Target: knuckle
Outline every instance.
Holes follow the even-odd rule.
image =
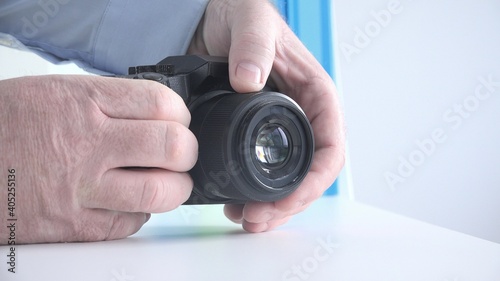
[[[189,124],[191,116],[184,102],[180,96],[167,87],[157,83],[148,81],[149,89],[148,91],[150,95],[149,100],[152,109],[155,113],[160,119],[169,120],[178,120],[186,123],[186,125]]]
[[[168,124],[166,132],[167,147],[166,148],[166,158],[176,163],[180,162],[182,160],[183,152],[182,134],[181,130],[177,124]]]
[[[169,116],[173,108],[172,103],[172,99],[168,96],[172,96],[167,93],[167,88],[155,82],[148,81],[147,86],[148,84],[148,91],[150,95],[150,103],[153,111],[158,115],[163,118],[165,118]]]
[[[141,198],[138,202],[138,205],[136,211],[142,211],[153,212],[160,209],[165,197],[164,193],[167,189],[167,183],[157,178],[148,178],[144,184],[143,192]]]
[[[198,145],[196,139],[193,134],[186,128],[177,123],[170,123],[167,128],[166,143],[166,158],[173,163],[175,163],[177,169],[181,170],[186,171],[192,168],[196,162],[197,156]]]
[[[192,189],[186,187],[190,185],[192,188],[192,180],[187,174],[179,173],[171,173],[168,181],[167,181],[156,178],[148,180],[145,184],[143,195],[140,201],[139,212],[157,213],[169,211],[175,209],[188,199]]]
[[[274,60],[275,52],[275,39],[273,35],[269,34],[262,35],[262,30],[251,31],[253,30],[249,30],[244,32],[239,35],[240,40],[236,43],[239,45],[233,47],[244,52],[250,53],[254,55],[262,56],[266,60],[270,61]]]

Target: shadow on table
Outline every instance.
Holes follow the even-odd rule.
[[[248,233],[241,229],[241,226],[234,225],[236,226],[159,226],[149,227],[142,229],[136,234],[126,239],[136,241],[159,240],[168,240],[191,239],[203,239],[226,236],[244,235]]]

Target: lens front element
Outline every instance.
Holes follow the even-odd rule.
[[[290,150],[289,137],[288,137],[285,129],[276,124],[264,124],[259,130],[256,139],[255,150],[256,159],[262,164],[264,169],[268,169],[279,166],[285,163],[289,156]]]

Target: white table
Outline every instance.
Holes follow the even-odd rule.
[[[0,280],[71,280],[134,281],[167,280],[382,280],[448,281],[500,280],[500,245],[484,240],[339,198],[322,198],[306,211],[275,231],[259,234],[248,234],[224,218],[220,206],[184,207],[173,212],[153,217],[140,232],[128,239],[106,242],[33,245],[17,246],[17,274],[8,274],[6,262],[0,263]],[[7,247],[0,247],[0,254],[5,261]]]

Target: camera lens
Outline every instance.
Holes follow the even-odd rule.
[[[288,158],[290,152],[289,137],[287,136],[286,129],[278,125],[270,123],[267,123],[260,127],[257,134],[255,146],[255,156],[262,166],[268,169],[282,165]]]
[[[285,197],[295,190],[305,177],[310,167],[314,151],[314,142],[312,129],[304,113],[295,102],[283,94],[274,92],[264,92],[249,94],[241,94],[225,91],[205,93],[205,97],[196,104],[190,106],[192,119],[190,128],[198,140],[199,146],[198,162],[190,172],[194,182],[193,193],[189,201],[191,204],[210,203],[240,203],[251,201],[272,202]],[[201,198],[201,202],[195,198]]]

